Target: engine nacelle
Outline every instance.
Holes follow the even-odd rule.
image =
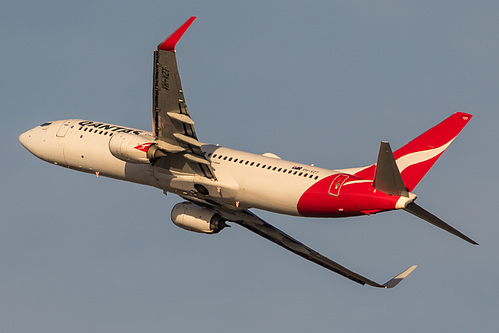
[[[117,158],[126,162],[135,163],[149,163],[153,160],[166,155],[158,148],[156,143],[150,138],[138,135],[127,133],[116,133],[109,139],[109,149],[112,155]]]
[[[171,213],[171,218],[173,223],[181,228],[191,231],[200,233],[215,234],[227,226],[224,219],[220,215],[220,214],[208,208],[198,206],[189,202],[185,202],[175,205]]]

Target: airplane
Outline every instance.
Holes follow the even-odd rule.
[[[74,170],[150,186],[178,195],[185,201],[177,204],[172,208],[171,217],[174,224],[186,230],[207,234],[215,234],[229,226],[227,222],[237,224],[306,259],[362,285],[392,289],[418,266],[414,265],[384,284],[380,284],[350,270],[317,252],[255,215],[250,209],[254,208],[294,216],[325,218],[334,218],[369,215],[387,211],[402,209],[477,246],[476,242],[415,203],[416,196],[412,191],[473,116],[467,113],[457,112],[394,152],[387,141],[381,142],[376,163],[365,167],[338,169],[329,169],[285,160],[272,153],[254,154],[198,141],[193,121],[187,108],[176,61],[176,44],[196,18],[192,16],[154,50],[152,131],[148,131],[89,120],[71,119],[46,122],[20,135],[20,143],[35,156],[47,162]]]

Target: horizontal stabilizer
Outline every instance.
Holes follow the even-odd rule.
[[[474,245],[478,245],[478,243],[468,237],[452,227],[437,217],[416,204],[412,201],[404,210],[442,229],[447,231],[456,236]]]
[[[390,146],[388,142],[382,140],[379,150],[375,174],[373,182],[373,186],[375,189],[391,195],[410,197],[405,186],[398,168]]]

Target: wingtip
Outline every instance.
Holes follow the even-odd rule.
[[[393,288],[404,279],[413,271],[417,268],[417,265],[413,265],[386,283],[382,286],[386,289],[389,288]]]
[[[185,32],[196,18],[195,16],[191,16],[188,20],[173,33],[164,41],[158,46],[158,50],[162,50],[175,52],[175,47],[177,43]]]

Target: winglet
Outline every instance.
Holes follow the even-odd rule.
[[[180,27],[173,33],[163,42],[159,45],[158,44],[158,49],[162,50],[171,51],[175,52],[175,47],[177,43],[185,32],[196,18],[196,17],[192,16]]]
[[[417,269],[417,265],[413,265],[403,272],[384,284],[383,287],[386,288],[392,288],[394,287],[410,274],[416,267]]]

